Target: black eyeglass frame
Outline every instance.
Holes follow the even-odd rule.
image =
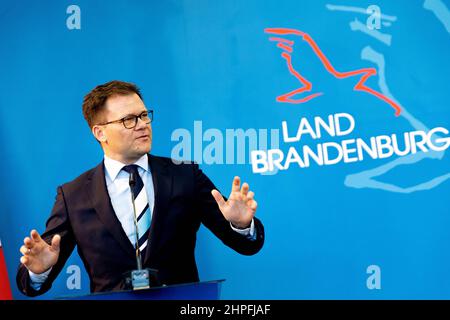
[[[119,123],[121,122],[126,129],[132,129],[136,127],[138,120],[138,118],[145,122],[146,124],[150,124],[153,120],[153,110],[145,110],[147,111],[143,111],[139,116],[133,115],[128,115],[120,119],[107,122],[98,124],[99,125],[106,125],[114,123]],[[132,120],[130,119],[134,119],[134,125],[128,128],[125,124],[126,119],[127,120]],[[145,121],[141,118],[146,114],[149,120],[148,122]]]

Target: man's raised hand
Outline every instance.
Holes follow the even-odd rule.
[[[40,236],[36,230],[32,230],[29,237],[24,238],[24,245],[19,249],[23,256],[20,258],[20,262],[29,270],[34,273],[38,274],[42,273],[46,271],[56,264],[59,256],[60,249],[60,245],[61,237],[58,235],[53,236],[51,243],[51,245],[47,244]]]
[[[226,202],[220,193],[220,192],[215,189],[211,191],[212,194],[226,220],[232,223],[233,226],[241,229],[249,227],[257,209],[257,203],[254,199],[254,192],[249,191],[249,186],[246,182],[242,184],[242,189],[240,186],[240,179],[237,175],[233,180],[231,194]]]

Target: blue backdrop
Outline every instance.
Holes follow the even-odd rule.
[[[242,256],[227,248],[205,228],[200,229],[196,253],[201,280],[225,279],[222,297],[228,299],[385,299],[450,298],[450,258],[449,151],[423,153],[324,166],[312,165],[308,168],[291,167],[266,174],[254,173],[248,160],[251,150],[286,146],[282,138],[282,120],[294,129],[301,118],[325,117],[340,112],[351,113],[357,124],[348,138],[361,138],[440,127],[449,128],[450,18],[449,1],[341,1],[256,0],[236,1],[179,0],[175,1],[77,1],[1,1],[0,6],[0,120],[1,164],[2,171],[0,232],[15,299],[24,299],[15,286],[15,273],[20,258],[19,247],[32,227],[42,232],[54,201],[57,186],[73,179],[102,160],[102,151],[92,136],[81,112],[82,99],[94,86],[115,79],[133,82],[140,86],[147,106],[155,110],[152,154],[166,156],[180,156],[195,160],[223,193],[228,196],[233,176],[238,174],[255,192],[259,207],[257,213],[266,227],[266,244],[256,256]],[[300,86],[280,55],[283,49],[263,31],[267,28],[289,28],[303,31],[311,36],[339,72],[374,67],[378,72],[365,83],[402,107],[402,113],[397,118],[391,106],[372,95],[353,90],[354,80],[331,77],[306,44],[294,36],[283,37],[293,42],[292,63],[324,95],[299,104],[277,102],[276,97]],[[46,298],[89,293],[89,281],[78,256],[74,253]],[[234,135],[240,128],[248,134],[245,145],[239,145]],[[183,154],[178,153],[181,141],[192,147]],[[315,145],[319,142],[305,138],[299,144]],[[238,161],[238,152],[245,154],[244,161]]]

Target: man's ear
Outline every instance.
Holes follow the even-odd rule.
[[[92,132],[95,137],[100,143],[105,142],[106,142],[107,138],[105,130],[105,126],[95,125],[92,127]]]

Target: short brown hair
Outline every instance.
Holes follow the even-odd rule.
[[[135,93],[142,99],[141,93],[139,88],[135,84],[116,80],[114,80],[104,84],[96,86],[93,90],[88,93],[84,98],[82,106],[83,115],[91,129],[96,123],[98,114],[102,111],[107,99],[112,96],[117,95],[127,95]]]

